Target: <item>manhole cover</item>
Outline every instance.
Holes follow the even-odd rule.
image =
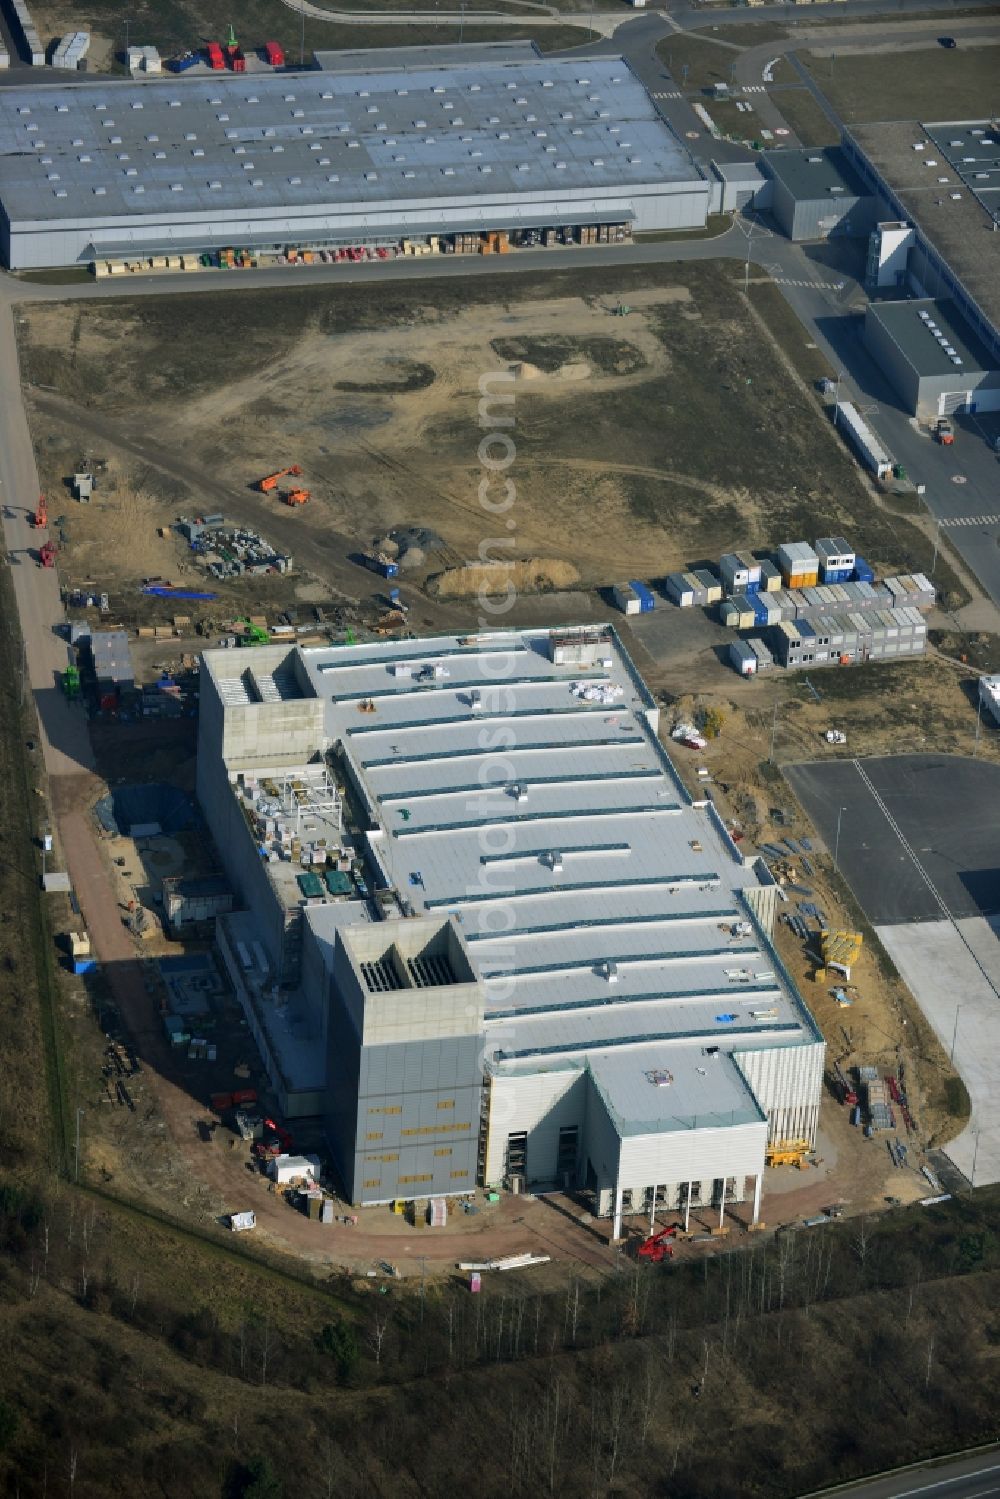
[[[951,482],[955,484],[961,485],[967,482],[966,476],[957,474],[952,476]]]

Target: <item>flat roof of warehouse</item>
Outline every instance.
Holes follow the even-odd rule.
[[[896,194],[907,216],[920,230],[960,281],[993,327],[1000,331],[1000,235],[993,232],[993,213],[999,212],[1000,126],[990,129],[991,121],[921,123],[910,121],[851,125],[849,134]],[[989,140],[995,147],[995,155],[985,159]],[[927,289],[937,294],[949,288],[933,286]],[[976,176],[983,170],[990,174],[984,181]],[[972,130],[984,132],[973,138]]]
[[[659,117],[647,93],[621,57],[579,61],[533,60],[516,63],[354,73],[305,72],[168,78],[139,84],[113,81],[8,88],[0,91],[0,201],[14,222],[171,215],[171,221],[278,208],[303,211],[318,205],[366,208],[447,198],[555,196],[571,191],[615,192],[626,201],[630,188],[701,179],[688,152]]]
[[[740,891],[758,883],[704,807],[694,807],[646,716],[656,706],[611,629],[605,630],[594,667],[562,667],[551,662],[548,630],[301,649],[304,672],[326,705],[325,732],[341,745],[369,802],[374,831],[369,841],[387,880],[415,910],[456,916],[485,984],[487,1019],[498,1067],[536,1066],[544,1059],[583,1060],[591,1051],[673,1044],[722,1044],[727,1051],[816,1041],[814,1023],[757,926],[739,936],[724,928],[749,919]]]
[[[840,146],[822,148],[782,149],[767,151],[762,158],[767,171],[783,185],[796,201],[800,201],[841,196],[864,197],[868,191]]]
[[[958,381],[996,369],[997,362],[974,332],[953,301],[925,299],[883,302],[870,305],[869,314],[880,323],[908,363],[923,376],[955,376]]]

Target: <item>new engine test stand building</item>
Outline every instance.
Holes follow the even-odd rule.
[[[767,1145],[815,1141],[824,1062],[824,1040],[769,941],[778,891],[764,868],[732,841],[712,804],[691,801],[657,736],[658,709],[611,628],[536,630],[307,649],[283,646],[204,653],[197,792],[243,910],[218,918],[219,948],[286,1113],[324,1115],[332,1156],[347,1196],[359,1204],[474,1190],[476,1184],[585,1190],[619,1235],[622,1213],[703,1206],[749,1201],[758,1220]]]

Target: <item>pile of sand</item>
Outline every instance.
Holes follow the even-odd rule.
[[[447,570],[432,580],[432,591],[442,598],[467,598],[481,594],[485,596],[504,596],[511,588],[516,593],[534,593],[572,588],[580,581],[580,574],[573,564],[559,559],[530,558],[525,560],[487,565],[471,565]]]

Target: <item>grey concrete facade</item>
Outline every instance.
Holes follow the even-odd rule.
[[[956,302],[952,301],[914,300],[869,304],[865,315],[864,343],[900,396],[906,411],[926,418],[962,410],[1000,410],[1000,369],[997,362],[960,315]]]
[[[875,220],[875,200],[866,190],[844,152],[838,147],[768,151],[761,156],[761,168],[771,180],[770,208],[782,231],[793,241],[807,241],[838,236],[863,237],[869,233]]]
[[[328,1041],[328,1141],[346,1194],[354,1203],[371,1204],[406,1197],[472,1192],[476,1186],[483,1073],[483,993],[456,924],[439,918],[388,922],[339,933],[334,961],[333,1001]]]

